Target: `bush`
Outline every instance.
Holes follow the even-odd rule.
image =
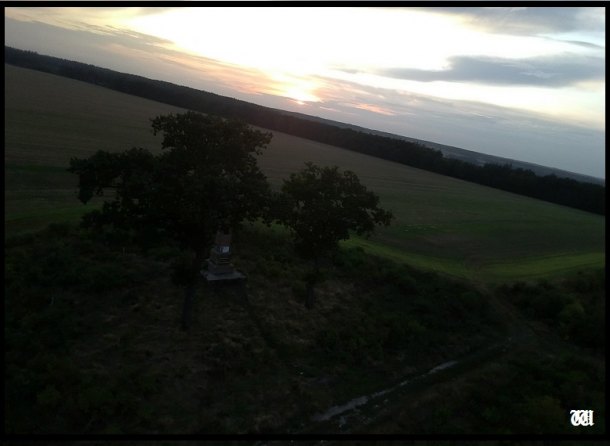
[[[24,233],[22,234],[17,234],[6,238],[5,243],[5,249],[14,248],[19,246],[28,245],[32,245],[40,236],[36,233]]]
[[[474,291],[467,291],[461,293],[459,297],[459,301],[468,309],[475,309],[480,306],[485,302],[480,294]]]
[[[595,271],[581,271],[574,275],[564,280],[563,284],[568,290],[576,292],[580,294],[589,294],[598,291],[603,291],[605,288],[605,274],[603,270],[599,270]]]
[[[299,280],[295,280],[292,285],[292,290],[296,299],[299,301],[304,301],[306,297],[307,289],[305,283]]]
[[[596,311],[593,311],[569,326],[568,331],[570,337],[574,342],[582,347],[592,349],[601,352],[605,352],[605,323],[604,312],[600,310]]]
[[[40,286],[48,287],[51,286],[68,287],[74,285],[79,279],[79,273],[80,263],[76,254],[72,248],[58,240],[46,246],[35,247],[24,266],[23,274],[27,282]]]
[[[367,262],[366,257],[364,250],[360,247],[356,247],[354,248],[344,249],[337,252],[335,256],[335,263],[342,268],[347,271],[354,273],[358,272]]]
[[[47,385],[44,390],[37,394],[37,404],[45,410],[55,410],[61,401],[61,395],[53,385]]]
[[[388,264],[380,267],[380,278],[385,281],[394,286],[402,293],[407,294],[411,294],[417,291],[417,281],[412,277],[408,268],[401,265],[393,264]]]
[[[110,263],[108,264],[90,264],[81,271],[81,277],[79,282],[79,288],[87,292],[96,293],[103,293],[107,291],[121,287],[129,282],[129,277],[128,273],[123,265]]]
[[[271,259],[272,258],[268,258],[264,260],[261,260],[258,264],[257,268],[262,275],[267,278],[274,280],[283,277],[283,269],[282,265],[278,262]]]
[[[52,223],[47,226],[46,232],[50,235],[58,237],[65,237],[72,233],[75,229],[73,225],[68,223]]]
[[[182,253],[174,259],[171,265],[171,279],[173,284],[177,286],[186,286],[193,282],[198,277],[199,271],[196,271],[193,267],[195,256],[193,252],[187,251]]]
[[[166,246],[161,246],[148,250],[148,255],[158,260],[165,261],[171,260],[179,256],[182,251],[178,248],[173,246],[165,245]]]
[[[561,406],[561,402],[557,398],[547,395],[529,397],[521,406],[519,412],[521,415],[520,431],[537,434],[569,432],[566,421],[566,414],[569,413],[567,409]]]
[[[384,347],[391,349],[397,349],[404,346],[405,343],[409,341],[412,333],[411,334],[409,324],[397,317],[391,317],[386,320],[384,325],[387,329],[384,341]]]

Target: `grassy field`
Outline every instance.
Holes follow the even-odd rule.
[[[356,238],[345,243],[416,266],[480,282],[552,277],[577,269],[603,266],[605,262],[604,217],[478,185],[276,132],[269,148],[260,158],[261,166],[274,185],[308,161],[323,165],[337,164],[343,169],[353,170],[367,186],[380,195],[383,206],[393,211],[396,217],[392,226],[380,231],[369,240]],[[85,157],[98,150],[121,151],[134,146],[142,146],[154,151],[160,150],[160,136],[152,136],[148,118],[180,109],[72,80],[21,68],[5,65],[5,236],[41,228],[49,222],[77,219],[87,209],[76,200],[76,179],[65,170],[71,157]]]
[[[86,157],[98,150],[119,151],[138,146],[159,150],[161,138],[154,136],[150,130],[149,119],[159,114],[181,111],[175,107],[133,97],[65,78],[5,65],[5,235],[39,229],[51,222],[74,221],[91,208],[83,206],[76,198],[76,177],[66,171],[71,157]]]

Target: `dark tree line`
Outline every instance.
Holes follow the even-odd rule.
[[[519,194],[599,214],[605,215],[605,186],[558,177],[554,175],[539,176],[531,171],[503,165],[489,164],[480,166],[454,159],[445,158],[440,151],[431,149],[417,143],[367,133],[286,114],[282,111],[166,82],[118,72],[90,65],[5,47],[5,62],[16,65],[76,79],[141,97],[193,110],[225,117],[241,119],[251,124],[396,162]]]

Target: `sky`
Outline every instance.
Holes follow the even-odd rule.
[[[5,45],[179,84],[263,105],[298,112],[493,155],[513,158],[605,179],[605,16],[603,7],[140,7],[15,7],[5,8]]]

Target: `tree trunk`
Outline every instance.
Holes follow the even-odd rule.
[[[191,323],[192,315],[192,310],[196,287],[194,282],[185,288],[185,294],[183,306],[182,319],[181,327],[183,331],[189,331]]]
[[[315,300],[314,283],[312,280],[308,280],[307,282],[306,299],[305,304],[307,309],[312,309],[314,305]]]
[[[181,323],[181,327],[183,331],[189,331],[191,325],[193,304],[196,291],[197,282],[199,278],[199,272],[203,258],[202,252],[198,251],[195,256],[195,258],[191,267],[190,282],[185,288],[185,295],[184,299]]]
[[[312,309],[314,305],[315,301],[315,292],[314,288],[316,283],[318,282],[319,274],[319,259],[315,257],[314,262],[314,267],[307,280],[306,300],[305,304],[308,309]]]

